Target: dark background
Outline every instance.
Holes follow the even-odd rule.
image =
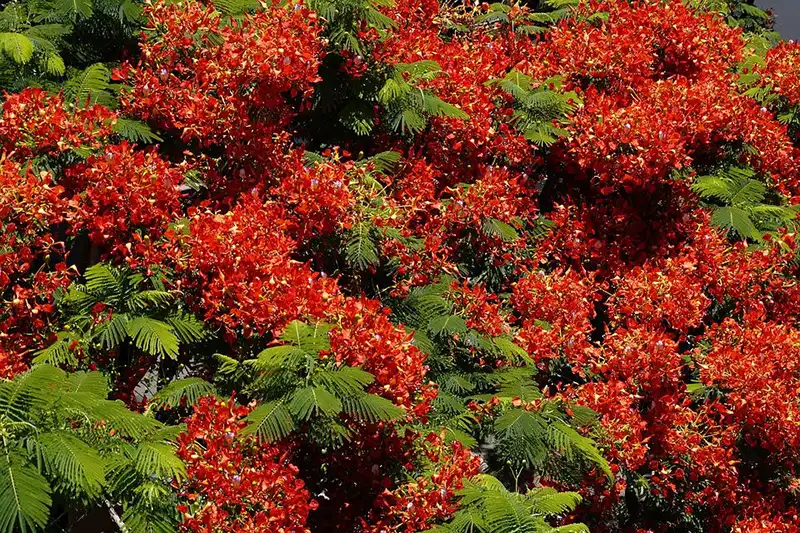
[[[756,0],[756,5],[763,9],[773,8],[776,19],[775,29],[786,39],[791,39],[800,40],[800,0]]]

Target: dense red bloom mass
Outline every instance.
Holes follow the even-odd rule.
[[[323,53],[316,14],[299,4],[294,6],[272,2],[267,9],[237,21],[226,20],[213,6],[195,2],[172,4],[158,2],[147,9],[154,33],[143,42],[140,64],[122,67],[117,75],[132,87],[122,98],[123,109],[134,115],[154,122],[164,129],[178,131],[182,140],[202,148],[214,147],[223,152],[240,168],[264,172],[264,164],[274,160],[273,135],[280,133],[298,111],[295,101],[304,99],[311,91],[312,83],[318,80],[317,69]]]
[[[376,506],[376,515],[381,517],[362,529],[369,533],[412,531],[424,531],[431,520],[439,520],[449,517],[456,509],[455,493],[463,487],[463,479],[473,477],[480,472],[480,459],[457,443],[447,446],[442,443],[440,438],[432,434],[424,443],[426,459],[433,463],[433,472],[430,476],[416,479],[391,491],[387,491],[380,496]]]
[[[8,303],[0,309],[0,376],[8,378],[25,369],[26,365],[23,356],[40,349],[49,315],[53,312],[53,293],[57,288],[67,286],[70,281],[66,266],[60,260],[64,254],[63,241],[51,232],[51,227],[61,222],[67,207],[62,187],[53,183],[51,175],[43,170],[38,176],[31,169],[7,159],[2,161],[0,172],[0,282],[0,292]],[[41,270],[42,263],[52,260],[56,266],[51,270]]]
[[[800,45],[795,43],[782,42],[767,52],[763,67],[757,67],[757,71],[760,75],[762,84],[771,88],[776,94],[785,99],[789,104],[796,105],[800,102],[800,80],[796,68],[797,61],[800,56]]]
[[[131,242],[131,234],[139,229],[152,238],[160,238],[167,226],[179,215],[180,201],[179,187],[183,179],[181,170],[163,160],[152,152],[134,151],[130,145],[123,143],[108,148],[104,153],[90,158],[85,163],[71,167],[67,173],[67,184],[76,194],[70,204],[76,207],[70,215],[72,232],[87,231],[91,240],[96,244],[114,243],[118,246]]]
[[[237,12],[233,1],[147,1],[139,47],[117,67],[118,111],[30,88],[4,96],[0,131],[0,379],[28,369],[34,354],[79,323],[100,327],[113,311],[105,302],[92,304],[83,323],[68,316],[80,296],[64,294],[99,259],[154,286],[124,314],[149,313],[176,347],[161,358],[142,355],[150,330],[107,329],[82,338],[80,368],[94,368],[119,357],[114,396],[125,398],[147,376],[160,383],[185,374],[210,378],[231,400],[174,401],[187,424],[177,443],[188,478],[176,481],[183,531],[414,533],[447,521],[459,510],[458,491],[483,468],[510,483],[551,483],[580,492],[585,502],[572,514],[599,533],[800,531],[800,287],[795,216],[800,206],[800,46],[753,33],[732,0],[726,15],[679,0],[588,0],[562,10],[537,11],[514,2],[485,5],[445,2],[266,2]],[[599,444],[613,480],[582,464],[574,468],[565,447],[516,472],[497,457],[495,414],[524,405],[528,397],[568,408],[570,422]],[[255,434],[244,431],[254,401],[268,397],[280,389]],[[286,341],[292,322],[324,325],[324,339]],[[125,120],[145,121],[158,136],[125,139]],[[515,366],[530,365],[525,386],[504,388]],[[318,384],[337,384],[339,397]],[[518,356],[500,361],[504,347]],[[293,368],[274,367],[283,356]]]
[[[305,524],[309,512],[316,507],[302,481],[297,476],[297,469],[287,461],[287,452],[257,444],[254,439],[239,440],[239,432],[244,425],[242,418],[248,412],[247,408],[234,406],[233,400],[226,402],[207,397],[199,400],[191,417],[187,420],[186,431],[179,436],[178,456],[187,464],[187,479],[179,485],[179,494],[186,502],[179,506],[183,513],[181,527],[183,531],[210,533],[219,531],[244,532],[283,531],[289,533],[307,533]]]
[[[253,195],[245,195],[238,206],[225,215],[199,211],[190,221],[188,236],[176,236],[186,243],[187,256],[181,268],[187,270],[187,283],[197,285],[202,295],[202,306],[206,320],[218,321],[232,336],[239,329],[245,336],[281,330],[292,320],[302,317],[322,318],[331,304],[330,300],[341,296],[335,281],[311,270],[308,266],[291,258],[297,242],[290,236],[289,223],[282,206]]]
[[[411,406],[423,384],[426,371],[424,354],[412,344],[411,335],[388,320],[388,309],[382,308],[379,302],[373,300],[348,298],[340,306],[330,311],[329,319],[341,326],[330,333],[331,351],[336,360],[352,366],[361,366],[375,376],[381,394],[404,406]]]
[[[65,101],[60,95],[51,96],[40,89],[26,89],[19,93],[8,95],[2,106],[3,117],[0,126],[0,141],[7,157],[22,161],[39,156],[61,154],[75,149],[88,150],[102,146],[106,139],[111,133],[111,128],[116,118],[116,114],[103,106],[95,105],[79,108],[73,112],[65,111]]]

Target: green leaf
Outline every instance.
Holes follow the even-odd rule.
[[[76,412],[81,413],[93,421],[100,422],[105,422],[124,436],[136,439],[142,438],[152,431],[163,426],[154,419],[130,410],[119,400],[95,400],[92,396],[85,393],[64,393],[61,398],[62,407],[69,412]]]
[[[552,442],[558,445],[562,451],[568,454],[572,453],[573,450],[598,467],[605,473],[609,480],[613,480],[614,476],[608,464],[596,447],[592,440],[579,434],[577,431],[562,421],[553,421],[548,428],[548,435]]]
[[[424,353],[428,355],[434,354],[435,350],[435,344],[423,331],[419,330],[414,333],[413,341],[414,345]]]
[[[558,492],[553,489],[540,489],[538,490],[534,489],[527,494],[525,498],[527,504],[531,506],[531,509],[544,515],[561,515],[569,512],[573,510],[581,503],[582,499],[578,493],[574,492]]]
[[[343,408],[345,412],[365,421],[372,423],[376,423],[382,421],[390,421],[399,419],[405,415],[405,411],[387,399],[373,394],[363,394],[363,395],[344,398],[343,402]]]
[[[764,184],[759,181],[752,179],[740,184],[741,185],[734,189],[732,197],[730,199],[730,203],[735,206],[745,203],[759,203],[763,201],[766,193],[766,188]]]
[[[521,347],[508,338],[504,337],[495,337],[491,339],[493,344],[497,347],[504,358],[510,361],[518,363],[529,363],[534,367],[533,362],[529,354]]]
[[[701,395],[706,392],[706,388],[704,384],[700,382],[693,382],[686,385],[686,390],[689,394],[694,395]]]
[[[345,244],[345,255],[348,263],[362,270],[366,269],[370,266],[377,265],[379,260],[376,243],[372,235],[372,225],[367,222],[359,222],[348,231]]]
[[[106,263],[98,263],[87,268],[85,273],[86,283],[86,287],[89,292],[103,299],[107,299],[111,297],[120,297],[122,290],[122,286],[120,278]]]
[[[65,373],[58,368],[48,365],[40,365],[23,374],[17,376],[11,381],[0,381],[0,415],[8,418],[13,421],[22,422],[27,421],[33,417],[33,412],[42,409],[57,399],[63,387],[65,380]]]
[[[113,127],[114,132],[118,134],[123,138],[131,142],[146,144],[164,141],[161,137],[154,133],[146,123],[128,118],[118,118]]]
[[[779,219],[785,222],[790,222],[797,219],[799,206],[782,206],[762,204],[751,208],[751,213],[755,215],[767,216]]]
[[[763,20],[769,20],[769,14],[763,10],[753,5],[748,4],[741,2],[737,3],[737,7],[745,14],[749,16]]]
[[[144,316],[139,316],[131,320],[127,325],[126,330],[136,347],[151,355],[158,356],[166,356],[173,359],[177,358],[179,351],[179,340],[173,331],[172,327],[168,324],[159,320]]]
[[[445,117],[463,120],[469,119],[469,115],[457,107],[429,93],[425,92],[423,95],[423,99],[422,106],[425,112],[432,116],[439,117]]]
[[[52,52],[48,52],[45,56],[44,65],[46,72],[54,76],[62,76],[65,74],[66,70],[65,64],[63,58],[58,53]]]
[[[56,7],[57,12],[63,15],[68,15],[74,17],[79,16],[87,18],[92,16],[93,10],[93,4],[91,0],[58,0]]]
[[[438,335],[449,335],[465,333],[469,330],[463,318],[453,315],[449,315],[447,316],[440,316],[433,319],[429,322],[427,329],[432,333]]]
[[[55,341],[49,346],[36,352],[33,361],[34,365],[46,364],[56,366],[66,365],[73,366],[77,365],[78,361],[75,352],[69,348],[74,341],[80,341],[81,339],[73,333],[68,331],[58,333]]]
[[[519,240],[519,235],[516,229],[508,224],[499,220],[493,218],[489,218],[484,221],[481,229],[485,235],[499,239],[505,242],[513,242]]]
[[[363,136],[369,135],[375,127],[375,120],[373,108],[365,102],[351,101],[343,108],[339,114],[339,120],[344,126],[358,135]]]
[[[171,505],[161,506],[154,508],[148,505],[144,502],[139,501],[132,505],[126,507],[121,518],[130,533],[175,533],[178,529],[179,516],[175,505]]]
[[[477,445],[477,440],[472,436],[460,429],[448,426],[443,426],[444,432],[444,439],[446,443],[457,441],[465,447],[467,448],[471,448]]]
[[[597,423],[599,416],[597,412],[587,407],[579,405],[571,406],[572,421],[571,421],[574,426],[581,428]]]
[[[113,96],[108,92],[110,85],[111,73],[106,66],[101,63],[96,63],[79,72],[77,75],[69,79],[65,85],[64,90],[65,100],[73,102],[80,106],[84,105],[88,102],[93,103],[97,103],[109,106],[113,104],[114,100]]]
[[[396,115],[394,119],[391,123],[394,130],[398,130],[404,133],[415,134],[421,132],[425,127],[427,123],[424,117],[411,107],[403,110],[400,114]]]
[[[328,337],[329,325],[321,323],[316,324],[312,326],[299,321],[293,321],[288,326],[280,338],[284,341],[293,344],[309,354],[316,354],[321,351],[330,349],[330,342]]]
[[[463,376],[458,374],[451,373],[442,375],[437,381],[441,390],[452,393],[462,394],[471,392],[471,391],[475,390],[476,385],[468,379]]]
[[[380,172],[387,173],[393,171],[396,166],[402,158],[400,153],[393,151],[386,151],[375,154],[365,161],[373,164],[375,169]]]
[[[729,180],[716,176],[702,176],[697,178],[695,182],[691,185],[692,190],[704,198],[714,198],[723,201],[729,201],[731,196],[731,185]]]
[[[27,460],[19,451],[6,449],[4,453],[0,453],[0,533],[14,533],[18,531],[25,533],[43,530],[48,522],[49,512],[52,501],[50,496],[51,488],[47,481]]]
[[[134,454],[133,459],[134,468],[143,476],[149,476],[153,475],[159,478],[167,480],[179,480],[185,478],[186,474],[184,463],[176,456],[174,447],[166,443],[145,441],[139,444]]]
[[[123,0],[120,5],[119,12],[122,18],[132,23],[139,23],[143,22],[142,17],[142,7],[138,4],[136,0]]]
[[[483,510],[486,521],[490,524],[496,524],[500,526],[501,531],[508,531],[533,532],[537,531],[537,524],[532,514],[523,504],[518,495],[505,491],[489,491],[484,494]]]
[[[100,372],[93,371],[93,372],[76,371],[67,375],[67,391],[77,393],[85,393],[100,399],[106,399],[108,392],[108,381],[105,375]]]
[[[23,64],[28,63],[32,58],[34,50],[34,44],[27,36],[17,33],[4,32],[0,34],[0,47],[4,53],[13,59],[16,63]]]
[[[112,314],[111,319],[101,323],[94,329],[93,337],[104,349],[109,350],[116,349],[126,338],[128,334],[127,330],[130,320],[129,314],[124,313]]]
[[[53,431],[37,435],[36,439],[47,469],[51,476],[68,484],[72,490],[82,492],[92,497],[97,497],[101,493],[105,480],[104,461],[98,452],[93,448],[73,435],[65,431]]]
[[[540,415],[521,409],[512,409],[506,412],[495,421],[494,428],[497,433],[501,452],[512,464],[523,465],[528,467],[541,465],[552,451],[545,443],[546,431],[546,422]]]
[[[216,0],[214,3],[214,7],[223,14],[230,15],[241,15],[251,10],[258,9],[260,6],[258,0]]]
[[[256,359],[248,362],[255,368],[264,371],[272,371],[280,369],[294,370],[309,354],[296,346],[287,345],[276,346],[265,349],[258,354]]]
[[[282,438],[290,434],[295,428],[294,422],[290,413],[282,400],[272,402],[260,405],[251,412],[246,419],[248,423],[241,434],[246,435],[254,434],[261,440],[269,442],[273,442]]]
[[[342,410],[343,406],[341,401],[328,391],[321,387],[307,387],[298,390],[293,394],[287,408],[298,418],[302,420],[308,420],[313,414],[322,413],[329,417],[333,417],[339,414]]]
[[[411,91],[411,86],[404,82],[404,81],[393,78],[388,78],[377,95],[381,102],[389,103],[407,94]]]
[[[159,308],[168,305],[174,298],[173,294],[168,291],[158,290],[141,290],[129,297],[126,302],[127,306],[130,310],[141,311],[150,308]]]
[[[219,366],[217,369],[217,374],[224,376],[232,376],[239,372],[242,368],[241,362],[231,357],[217,353],[213,357],[219,362]]]
[[[314,381],[319,383],[324,387],[338,396],[360,395],[368,385],[369,385],[375,380],[373,375],[359,368],[347,366],[343,366],[334,370],[324,370],[320,371],[314,375]]]
[[[527,383],[523,382],[519,382],[501,388],[497,393],[496,396],[500,398],[506,398],[511,399],[518,398],[523,401],[527,402],[541,398],[542,394],[535,384],[531,382]]]
[[[524,435],[542,431],[544,427],[540,416],[522,409],[511,409],[498,418],[495,422],[495,430],[501,432],[505,432],[516,435]]]
[[[208,337],[208,332],[205,328],[205,324],[193,315],[187,313],[179,312],[166,317],[165,322],[171,326],[178,339],[183,343],[190,344],[200,342]]]
[[[716,226],[729,230],[733,230],[740,236],[744,238],[749,238],[758,241],[762,240],[762,236],[753,223],[746,211],[738,207],[728,206],[715,209],[711,218],[711,223]]]
[[[421,60],[410,63],[397,63],[395,66],[395,70],[400,73],[408,73],[414,78],[418,78],[435,73],[438,73],[442,71],[440,64],[432,60]]]
[[[748,168],[732,167],[724,171],[719,175],[698,177],[691,188],[703,198],[714,199],[730,206],[740,207],[746,204],[759,204],[764,200],[767,190],[765,185],[761,182],[751,178],[756,174]]]
[[[213,385],[198,377],[191,377],[172,381],[165,387],[156,393],[152,399],[152,403],[162,406],[176,407],[183,404],[184,399],[187,405],[194,405],[202,396],[216,395],[216,390]]]

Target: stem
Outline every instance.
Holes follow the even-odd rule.
[[[115,523],[122,533],[129,533],[129,530],[118,514],[109,500],[105,499],[104,502],[108,508],[109,514]]]

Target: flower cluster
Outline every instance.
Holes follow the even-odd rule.
[[[232,399],[226,402],[205,396],[196,403],[192,416],[187,419],[185,432],[178,437],[178,455],[186,464],[186,480],[179,484],[179,496],[184,502],[178,506],[182,513],[181,530],[194,533],[284,531],[288,533],[307,533],[306,521],[309,514],[316,506],[294,466],[287,461],[287,452],[275,447],[260,445],[253,439],[240,439],[240,432],[244,425],[242,418],[249,412],[247,408],[236,406]]]
[[[480,459],[456,442],[450,446],[445,445],[437,435],[431,433],[422,444],[425,449],[425,458],[433,464],[431,474],[416,479],[391,491],[387,490],[378,498],[375,514],[381,517],[371,522],[363,531],[370,533],[412,531],[425,531],[429,525],[452,515],[456,509],[456,492],[462,488],[464,479],[473,477],[480,472]]]
[[[156,2],[146,9],[153,32],[143,41],[139,64],[122,66],[115,75],[132,87],[122,98],[122,107],[126,112],[155,123],[165,130],[178,132],[182,140],[200,149],[213,149],[227,156],[232,165],[244,172],[266,172],[265,166],[276,156],[273,136],[279,134],[301,107],[297,103],[311,92],[312,84],[318,80],[317,69],[323,53],[316,14],[299,4],[295,8],[274,2],[267,9],[240,20],[227,21],[212,5],[189,1],[178,3]]]
[[[86,162],[72,167],[67,171],[65,185],[77,194],[70,202],[71,230],[76,233],[86,231],[92,242],[99,245],[110,242],[121,248],[130,243],[132,233],[140,229],[149,237],[160,238],[168,226],[180,213],[180,186],[183,180],[181,169],[166,162],[153,152],[136,151],[126,143],[111,146],[103,153],[89,158]]]
[[[2,106],[2,122],[0,122],[0,142],[7,157],[21,161],[40,156],[54,156],[79,149],[84,151],[101,147],[111,133],[117,115],[106,107],[98,105],[77,108],[70,112],[65,109],[66,103],[61,95],[51,96],[41,89],[26,89],[19,93],[8,95]]]

